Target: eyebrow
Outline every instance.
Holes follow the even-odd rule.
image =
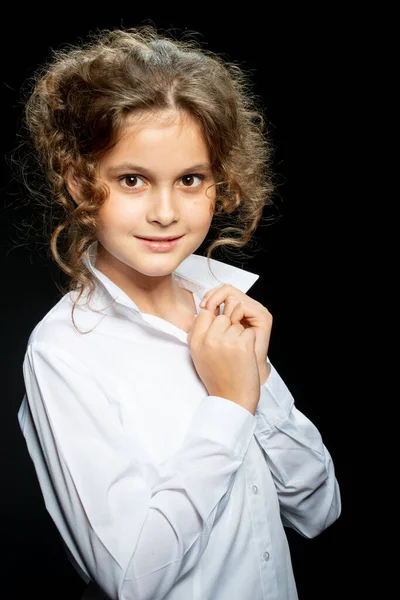
[[[120,163],[122,164],[111,166],[109,167],[106,172],[109,175],[120,173],[142,173],[147,176],[151,176],[151,171],[143,167],[138,165],[134,165],[130,163]],[[182,170],[181,173],[193,173],[197,171],[211,171],[211,165],[208,163],[199,163]]]

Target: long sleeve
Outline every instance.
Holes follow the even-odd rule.
[[[270,363],[270,376],[261,388],[260,400],[255,414],[257,421],[255,436],[264,452],[267,465],[271,472],[278,494],[282,519],[285,526],[290,526],[305,537],[315,537],[330,525],[339,517],[341,510],[341,501],[339,487],[335,474],[333,462],[316,426],[295,407],[293,397],[274,367]]]
[[[101,383],[71,354],[43,342],[33,342],[28,346],[23,366],[24,378],[29,406],[59,507],[52,515],[57,520],[61,514],[91,578],[113,599],[132,600],[155,600],[163,598],[175,583],[195,565],[206,548],[212,527],[227,504],[234,477],[243,460],[256,426],[256,418],[249,411],[226,399],[206,395],[195,412],[183,444],[178,451],[157,472],[157,481],[148,477],[134,449],[136,444],[123,429],[117,403],[107,397]]]

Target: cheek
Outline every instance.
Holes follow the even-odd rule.
[[[116,227],[120,226],[123,227],[130,223],[134,222],[139,218],[140,214],[139,203],[122,201],[118,201],[118,198],[110,198],[99,208],[99,218],[103,227]]]
[[[210,223],[214,215],[216,196],[215,187],[211,187],[207,192],[207,194],[203,197],[199,203],[199,209],[202,214],[199,218],[202,218],[202,222],[205,224]]]
[[[186,221],[195,229],[201,229],[208,228],[212,219],[213,215],[213,210],[214,204],[211,200],[207,199],[197,200],[192,203],[191,204],[186,214]]]

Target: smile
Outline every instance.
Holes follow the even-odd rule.
[[[168,240],[158,240],[146,239],[137,237],[143,244],[151,250],[156,251],[167,251],[173,249],[184,236]]]

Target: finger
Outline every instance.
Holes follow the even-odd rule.
[[[205,307],[212,311],[214,311],[216,307],[224,303],[229,296],[233,296],[235,298],[239,301],[244,301],[249,298],[246,294],[227,284],[225,284],[222,288],[218,289],[208,297],[205,294]],[[202,306],[202,303],[199,304]]]
[[[206,300],[206,304],[205,308],[213,312],[217,309],[219,315],[219,305],[225,302],[229,296],[235,297],[239,302],[243,304],[244,310],[241,320],[246,318],[247,326],[250,327],[257,326],[260,319],[260,315],[259,313],[261,305],[233,286],[225,284],[221,287],[216,289],[216,291],[212,290],[205,295]],[[207,299],[208,293],[213,294]]]
[[[245,327],[257,327],[259,324],[260,316],[258,312],[251,303],[244,301],[239,301],[235,306],[230,316],[232,323],[239,322]]]
[[[238,337],[236,336],[241,335],[245,328],[239,323],[234,323],[230,322],[232,323],[224,335],[232,337]]]
[[[231,326],[231,322],[230,318],[222,314],[215,317],[208,330],[206,334],[206,337],[208,340],[213,338],[218,337],[227,332]]]
[[[210,311],[206,309],[200,312],[199,314],[195,315],[191,328],[188,333],[188,343],[193,336],[200,340],[204,339],[206,333],[210,327],[216,316]]]
[[[217,305],[213,311],[211,311],[211,309],[209,307],[203,308],[202,307],[200,312],[202,312],[204,310],[208,310],[214,314],[214,316],[218,316],[220,313],[220,307],[218,306]]]
[[[230,318],[235,308],[240,301],[236,298],[233,296],[228,296],[225,301],[224,303],[224,307],[223,314],[228,315]]]
[[[246,311],[244,300],[236,303],[231,312],[230,316],[232,324],[237,323],[241,323],[241,321],[245,319]]]
[[[250,328],[244,328],[241,334],[241,338],[242,337],[249,342],[249,344],[253,346],[254,347],[256,340],[256,335],[253,328],[249,327]]]
[[[216,290],[218,290],[227,284],[225,284],[223,283],[210,290],[204,294],[203,298],[200,303],[200,306],[204,307],[206,303],[209,298],[214,294]]]
[[[253,311],[252,307],[249,308],[247,303],[243,301],[237,303],[232,312],[230,316],[232,324],[236,323],[240,323],[245,328],[257,327],[257,315]]]
[[[246,295],[235,287],[228,284],[223,284],[211,290],[210,290],[204,295],[202,300],[200,304],[201,307],[205,306],[206,307],[212,306],[211,310],[214,310],[215,306],[219,305],[224,302],[229,295],[233,295],[239,299],[245,299]]]

